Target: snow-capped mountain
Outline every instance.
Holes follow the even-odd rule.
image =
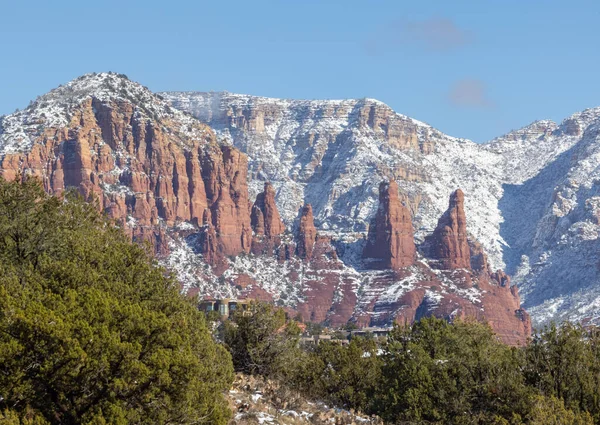
[[[446,198],[459,186],[465,193],[465,207],[468,212],[468,231],[485,249],[494,268],[506,268],[521,287],[525,305],[533,314],[533,321],[540,324],[550,319],[600,319],[600,259],[597,255],[599,201],[595,189],[599,164],[597,127],[600,122],[600,108],[575,114],[559,124],[549,121],[540,121],[483,144],[448,136],[428,125],[397,113],[381,102],[370,99],[335,101],[307,101],[275,99],[227,93],[170,92],[161,94],[176,107],[189,113],[213,127],[220,138],[229,141],[249,156],[251,189],[257,190],[266,179],[277,187],[277,202],[287,223],[292,223],[304,199],[312,202],[318,227],[342,239],[364,231],[377,206],[375,189],[381,179],[396,179],[413,213],[417,239],[421,240],[433,230],[436,221],[446,208]]]
[[[541,170],[518,184],[507,184],[501,204],[505,220],[502,233],[509,245],[505,250],[509,272],[514,274],[522,290],[528,307],[539,324],[552,320],[567,320],[600,321],[600,199],[599,195],[600,157],[600,108],[594,108],[574,115],[555,128],[540,144],[552,144],[560,148],[561,152]]]
[[[382,180],[396,179],[413,213],[417,237],[421,239],[433,230],[438,217],[445,211],[449,194],[459,187],[466,193],[466,209],[470,212],[469,232],[483,244],[494,266],[503,267],[502,239],[499,235],[500,214],[498,200],[502,194],[501,156],[483,149],[473,142],[448,136],[428,125],[397,113],[381,102],[371,99],[332,101],[302,101],[273,99],[224,93],[160,93],[176,107],[190,113],[212,127],[222,139],[229,141],[249,156],[251,192],[259,192],[264,181],[271,181],[277,189],[277,202],[285,221],[291,225],[305,200],[313,205],[318,228],[330,231],[337,236],[365,232],[377,206],[377,187]]]
[[[518,283],[537,324],[552,318],[600,320],[600,285],[596,244],[600,229],[600,197],[595,191],[600,144],[597,138],[600,109],[575,114],[559,125],[543,120],[482,145],[443,134],[427,124],[399,114],[381,102],[372,99],[329,101],[282,100],[224,93],[154,93],[120,74],[87,74],[38,98],[25,110],[0,118],[0,175],[8,179],[31,175],[38,177],[50,193],[76,186],[85,196],[96,198],[109,216],[119,222],[134,239],[150,241],[165,264],[175,271],[186,291],[221,297],[249,296],[269,300],[296,310],[311,320],[341,324],[350,319],[365,326],[433,314],[451,318],[467,315],[486,318],[508,342],[522,342],[528,331],[528,315],[519,307],[519,295],[499,268],[505,268]],[[372,230],[376,240],[388,244],[382,254],[365,240]],[[425,237],[438,235],[432,251]],[[448,221],[453,214],[462,217],[459,222]],[[382,180],[398,184],[382,186]],[[393,259],[404,254],[401,264]]]

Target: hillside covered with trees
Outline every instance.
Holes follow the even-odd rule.
[[[541,424],[581,425],[600,424],[600,333],[597,328],[566,323],[539,331],[525,347],[505,346],[487,325],[472,321],[449,322],[430,317],[408,326],[396,326],[387,338],[357,337],[343,345],[336,342],[300,345],[301,324],[273,305],[257,304],[225,321],[199,311],[196,301],[181,295],[177,282],[156,262],[146,248],[130,242],[121,229],[72,192],[60,197],[47,196],[36,181],[8,182],[0,179],[0,424],[226,424],[232,416],[225,397],[233,381],[234,371],[266,378],[308,398],[342,408],[378,416],[390,424],[494,424],[498,425]]]
[[[575,425],[600,424],[600,333],[598,329],[565,323],[560,326],[551,326],[538,333],[526,347],[512,347],[502,343],[487,325],[472,321],[458,321],[452,324],[433,317],[424,319],[409,326],[396,326],[386,340],[374,337],[355,337],[346,345],[322,340],[318,345],[298,346],[297,322],[285,319],[283,312],[271,306],[261,305],[250,315],[238,314],[221,326],[223,340],[230,351],[237,371],[265,376],[282,382],[307,396],[341,407],[378,415],[387,423],[418,424]]]

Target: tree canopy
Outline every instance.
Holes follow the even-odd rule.
[[[600,334],[596,328],[566,323],[549,327],[534,335],[533,339],[526,347],[511,347],[502,343],[488,325],[473,320],[449,322],[435,317],[424,318],[408,326],[395,326],[385,341],[372,338],[356,337],[343,345],[338,341],[323,341],[302,347],[298,345],[296,335],[280,331],[287,325],[284,311],[260,304],[250,316],[234,315],[231,322],[225,324],[225,341],[233,356],[236,367],[247,373],[260,374],[280,381],[309,397],[341,407],[378,415],[387,423],[408,424],[471,425],[591,425],[600,423]]]
[[[215,343],[195,303],[181,295],[175,280],[159,267],[144,248],[129,241],[122,231],[100,214],[96,208],[71,192],[60,198],[47,195],[36,181],[30,179],[22,183],[0,180],[0,422],[13,423],[88,424],[225,424],[230,414],[223,395],[233,379],[231,357],[223,347]]]

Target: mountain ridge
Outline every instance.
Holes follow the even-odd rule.
[[[423,157],[432,156],[432,161],[421,158],[421,168],[439,169],[429,179],[447,181],[441,185],[422,183],[423,187],[416,189],[410,187],[410,183],[401,184],[403,193],[418,192],[430,197],[426,210],[435,210],[436,214],[419,218],[419,206],[414,203],[411,207],[417,222],[417,237],[420,241],[432,230],[436,218],[443,210],[443,198],[435,196],[435,192],[449,193],[458,187],[466,188],[466,192],[479,198],[467,197],[467,208],[471,214],[476,213],[474,226],[472,220],[469,232],[484,245],[494,267],[507,265],[519,284],[524,281],[525,306],[535,307],[544,296],[530,295],[529,287],[537,285],[525,282],[537,281],[520,266],[522,254],[529,254],[532,263],[538,263],[536,257],[543,257],[545,251],[522,250],[522,244],[515,240],[521,232],[518,227],[514,229],[504,221],[504,214],[498,206],[504,207],[517,187],[530,187],[543,170],[558,161],[585,138],[586,129],[600,118],[600,108],[589,108],[565,118],[558,124],[550,120],[539,120],[482,144],[477,144],[468,140],[444,135],[426,124],[422,127],[438,132],[436,152],[423,153]],[[211,116],[202,116],[201,102],[197,99],[202,93],[188,93],[184,96],[172,92],[163,94],[172,103],[213,126],[220,135],[249,155],[253,164],[253,146],[264,146],[265,140],[271,141],[275,147],[280,141],[268,140],[278,138],[276,130],[272,130],[268,136],[258,135],[256,129],[242,128],[246,124],[223,120],[224,113],[234,117],[245,114],[250,118],[253,110],[260,109],[260,103],[267,103],[271,107],[282,104],[275,99],[229,94],[212,94]],[[278,199],[285,209],[289,201],[292,184],[285,182],[285,178],[275,173],[256,178],[269,178],[279,188]],[[549,208],[557,184],[566,177],[562,175],[554,178],[547,189],[539,189],[540,194],[536,210]],[[466,176],[453,176],[456,172],[453,167],[460,172],[460,168],[472,169],[473,178],[480,181],[482,185],[471,185]],[[327,220],[318,204],[314,215],[319,226],[328,225]],[[300,131],[294,137],[307,137],[307,133],[326,133],[327,129],[313,127],[304,132]],[[298,101],[297,104],[311,105],[322,108],[329,101]],[[355,197],[362,200],[374,198],[374,189],[369,193],[363,192]],[[268,162],[259,151],[256,168],[262,170],[262,163]],[[364,208],[360,213],[366,217],[373,215],[373,201],[369,208]],[[518,204],[514,208],[513,218],[523,217],[523,213]],[[531,222],[529,232],[540,233],[537,223]],[[400,178],[405,181],[415,177],[414,173],[405,173]],[[375,137],[385,138],[385,134],[373,132]],[[521,251],[516,254],[509,245],[514,245]],[[489,192],[491,196],[481,197],[479,192]],[[283,117],[281,127],[289,126]],[[372,181],[369,186],[376,187],[377,181]],[[599,282],[598,276],[594,275],[592,281]],[[515,195],[517,200],[527,195]],[[451,160],[444,160],[443,156],[449,156]],[[470,157],[470,161],[463,161],[464,157]],[[221,114],[220,122],[216,112]],[[221,102],[217,106],[215,98]],[[227,97],[234,98],[230,103]]]
[[[20,173],[40,176],[50,192],[77,184],[86,195],[97,194],[111,214],[139,238],[153,241],[166,256],[163,262],[176,271],[187,289],[233,297],[245,293],[272,298],[283,305],[306,306],[305,314],[338,321],[353,315],[358,320],[379,320],[413,302],[435,307],[441,290],[419,289],[417,298],[407,301],[405,290],[416,290],[410,279],[424,279],[432,266],[418,254],[419,266],[406,276],[364,271],[362,257],[366,234],[379,204],[378,189],[382,181],[397,181],[400,200],[410,212],[418,246],[431,234],[448,205],[449,195],[459,188],[463,190],[467,234],[472,243],[471,254],[484,259],[486,274],[508,265],[523,290],[526,305],[536,309],[545,302],[536,273],[537,258],[546,255],[557,238],[547,223],[555,224],[552,201],[571,164],[577,145],[581,155],[595,154],[590,134],[600,108],[578,112],[559,125],[542,120],[483,145],[447,135],[424,123],[394,112],[387,104],[371,99],[331,101],[289,101],[232,94],[166,93],[158,95],[116,73],[87,74],[38,98],[28,109],[3,117],[0,123],[0,162],[4,177],[13,178]],[[506,227],[504,202],[528,198],[520,191],[552,164],[563,163],[562,174],[550,183],[542,181],[532,186],[538,194],[538,214],[527,223],[528,235],[538,235],[535,248],[531,237],[513,239],[520,229]],[[256,239],[259,229],[251,226],[249,203],[263,192],[266,182],[272,183],[273,198],[286,230],[274,240]],[[295,274],[294,237],[305,204],[311,204],[316,237],[315,256]],[[589,207],[582,205],[583,229],[587,241],[596,229],[593,198]],[[441,295],[450,297],[457,274],[451,274]],[[307,293],[327,289],[326,304]],[[457,293],[462,304],[473,288]],[[527,270],[520,256],[526,254],[532,267]],[[271,252],[275,255],[247,256],[251,252]],[[203,258],[210,253],[212,259],[207,270]],[[519,217],[519,205],[514,203],[514,217]],[[69,175],[63,183],[61,172]]]

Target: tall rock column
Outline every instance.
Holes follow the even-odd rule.
[[[240,235],[241,252],[249,252],[251,246],[252,232],[248,208],[249,200],[247,180],[248,164],[248,160],[247,156],[237,149],[230,146],[223,145],[221,148],[223,155],[223,160],[226,174],[229,179],[229,187],[231,199],[234,201],[236,220],[238,224]]]
[[[256,255],[267,254],[272,254],[275,247],[279,245],[281,241],[280,235],[285,232],[285,226],[280,217],[275,201],[275,191],[271,184],[267,182],[264,186],[264,191],[258,195],[251,211],[251,225],[254,232],[251,251]]]
[[[311,204],[306,204],[302,209],[299,227],[297,237],[298,242],[297,247],[297,254],[300,258],[307,259],[311,259],[317,235],[317,232],[314,223],[313,213]]]
[[[414,234],[410,212],[401,202],[398,195],[398,184],[394,181],[381,183],[379,187],[379,206],[375,217],[369,229],[368,240],[363,252],[363,258],[373,258],[379,260],[377,265],[382,268],[396,269],[408,266],[414,263],[416,249],[414,241]]]
[[[444,213],[438,221],[437,226],[432,235],[427,238],[430,246],[430,256],[434,259],[440,260],[440,264],[443,269],[470,269],[471,265],[470,254],[470,249],[467,238],[466,222],[466,218],[464,210],[464,193],[458,188],[450,197],[449,206],[448,210]]]
[[[285,231],[285,227],[280,217],[275,201],[275,191],[271,183],[267,182],[264,186],[264,191],[258,195],[252,209],[251,220],[253,229],[256,231],[262,227],[265,236],[269,238],[281,235]]]

